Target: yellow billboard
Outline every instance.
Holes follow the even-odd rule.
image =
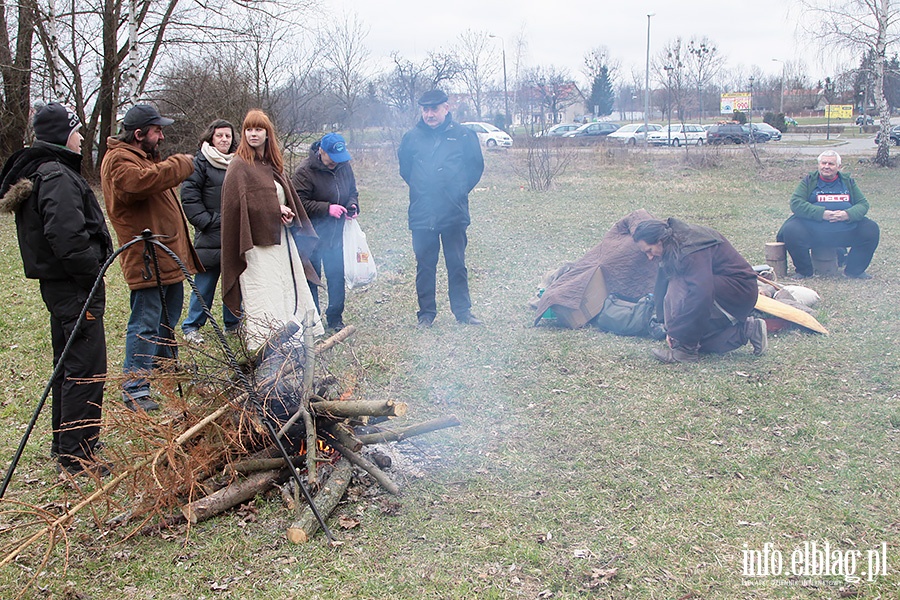
[[[834,119],[851,119],[853,116],[853,105],[826,105],[825,110],[825,116]]]
[[[749,111],[752,106],[752,101],[751,94],[747,92],[732,92],[730,93],[722,93],[720,103],[720,114],[731,114],[735,111]]]

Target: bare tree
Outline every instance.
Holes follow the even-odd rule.
[[[342,16],[337,22],[336,26],[327,30],[317,45],[331,78],[333,94],[344,114],[341,122],[348,126],[354,125],[354,117],[359,107],[360,101],[366,90],[367,67],[369,52],[365,44],[369,29],[365,27],[354,12]]]
[[[496,43],[492,42],[488,33],[483,31],[467,30],[459,35],[455,51],[460,68],[460,77],[464,83],[471,99],[477,120],[482,120],[482,111],[485,101],[485,97],[490,84],[497,72],[499,61],[496,55]]]
[[[658,98],[663,113],[667,113],[671,122],[673,108],[678,111],[678,120],[684,123],[686,103],[688,94],[688,75],[685,63],[685,56],[687,48],[683,43],[682,38],[678,37],[668,42],[653,60],[652,65],[655,78],[665,89],[667,93]]]
[[[525,111],[521,108],[519,100],[518,93],[521,88],[522,78],[522,74],[524,73],[528,50],[528,44],[524,22],[516,36],[514,44],[512,78],[513,100],[513,111],[520,111],[520,123],[525,123]]]
[[[826,47],[837,46],[856,51],[871,50],[875,58],[873,62],[873,93],[876,109],[880,117],[881,135],[875,159],[876,164],[887,167],[890,163],[889,149],[890,145],[890,110],[884,94],[885,75],[888,58],[887,49],[900,41],[900,2],[894,0],[804,0],[803,5],[814,19],[803,20],[808,24],[807,32]]]
[[[610,79],[616,79],[620,66],[620,61],[612,59],[607,46],[598,46],[587,52],[584,57],[584,72],[589,82],[599,75],[604,68],[607,70]]]
[[[31,91],[31,81],[35,14],[31,2],[23,1],[13,8],[8,7],[6,2],[0,3],[0,77],[2,77],[2,96],[0,96],[0,155],[3,159],[24,146],[24,135],[29,123]]]
[[[250,3],[240,0],[207,0],[196,4],[174,0],[107,0],[91,2],[72,0],[25,0],[20,7],[27,6],[34,16],[30,19],[17,19],[20,26],[30,22],[33,33],[23,30],[17,31],[16,48],[32,47],[31,36],[35,34],[42,51],[42,63],[35,65],[29,91],[33,96],[69,102],[84,124],[84,135],[87,140],[99,139],[99,159],[105,154],[106,136],[115,133],[117,115],[122,107],[138,98],[152,99],[149,85],[181,50],[191,48],[194,56],[200,54],[203,47],[214,47],[213,53],[246,36],[255,24],[247,15],[265,14],[267,19],[286,29],[295,29],[312,0],[261,0]],[[92,144],[84,144],[85,168],[89,170],[95,165]],[[1,35],[10,37],[12,24],[5,20],[6,10],[3,4],[4,22],[0,23]],[[0,49],[0,64],[13,64],[13,56],[3,57]],[[16,66],[19,78],[30,70]]]
[[[726,59],[719,53],[717,47],[705,36],[701,38],[693,38],[689,41],[683,61],[685,66],[687,80],[696,88],[699,119],[702,124],[704,110],[702,90],[711,83],[724,65]]]
[[[390,55],[394,63],[394,68],[384,76],[382,90],[385,103],[395,109],[402,115],[411,118],[417,113],[417,98],[426,91],[437,88],[452,81],[459,75],[460,67],[456,57],[452,54],[435,51],[429,53],[422,62],[413,62],[400,56],[396,51]]]
[[[566,70],[551,65],[547,67],[536,67],[527,71],[523,79],[524,87],[523,92],[528,94],[540,108],[541,129],[559,122],[562,113],[566,108],[584,98],[570,75]]]

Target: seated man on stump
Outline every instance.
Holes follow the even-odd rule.
[[[869,208],[868,201],[852,178],[841,173],[841,157],[834,150],[827,150],[818,156],[818,169],[804,177],[792,195],[790,205],[793,214],[782,226],[777,236],[778,242],[783,242],[795,266],[795,279],[803,279],[813,276],[813,266],[810,255],[811,248],[851,248],[846,258],[844,273],[849,278],[870,279],[871,275],[866,272],[879,242],[880,231],[877,223],[865,217]]]

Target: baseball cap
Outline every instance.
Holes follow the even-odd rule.
[[[162,117],[156,108],[150,105],[144,104],[139,104],[134,106],[126,112],[123,121],[123,128],[127,131],[131,131],[144,128],[151,125],[168,126],[175,122],[173,119]]]
[[[322,137],[320,144],[320,148],[322,148],[335,163],[342,163],[351,160],[351,156],[346,147],[345,139],[340,134],[334,133],[329,133]]]
[[[70,134],[82,125],[73,110],[58,103],[52,102],[40,108],[34,116],[33,125],[35,136],[39,141],[66,146]]]
[[[446,93],[439,89],[435,89],[426,92],[419,98],[418,103],[420,106],[427,107],[436,106],[448,102],[448,97]]]

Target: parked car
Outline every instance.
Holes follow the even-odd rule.
[[[508,134],[490,123],[480,122],[466,122],[461,124],[474,131],[483,145],[488,148],[492,148],[501,147],[508,148],[513,145],[513,140]]]
[[[755,143],[764,143],[770,141],[770,135],[759,128],[759,124],[754,123],[752,124],[746,124],[742,125],[742,129],[746,132],[749,140],[751,136]]]
[[[646,134],[645,127],[643,124],[632,124],[623,126],[614,132],[607,135],[605,139],[616,142],[631,145],[635,145],[639,142],[643,142]],[[663,127],[658,124],[648,124],[648,131],[660,131]]]
[[[900,146],[900,125],[894,125],[891,129],[889,133],[890,139],[892,143],[896,146]],[[876,134],[875,141],[876,145],[880,143],[880,137],[881,133]]]
[[[770,141],[780,141],[782,138],[782,133],[776,128],[767,123],[753,123],[752,125],[753,129],[768,134]]]
[[[738,123],[725,123],[707,126],[707,143],[715,145],[718,144],[739,144],[748,143],[750,139],[749,132],[744,130],[742,126]]]
[[[580,125],[577,123],[561,123],[553,126],[545,130],[536,133],[534,137],[561,137],[568,133],[579,129]]]
[[[861,126],[874,125],[874,118],[870,115],[858,115],[855,121],[856,125]]]
[[[687,144],[703,145],[706,141],[706,131],[700,124],[672,124],[671,131],[667,131],[667,127],[663,127],[660,131],[653,131],[648,134],[648,143],[655,145],[663,145],[670,144],[677,147]]]
[[[601,139],[618,130],[619,126],[613,123],[605,122],[593,122],[582,125],[573,131],[567,132],[563,137],[570,138],[590,138]]]

